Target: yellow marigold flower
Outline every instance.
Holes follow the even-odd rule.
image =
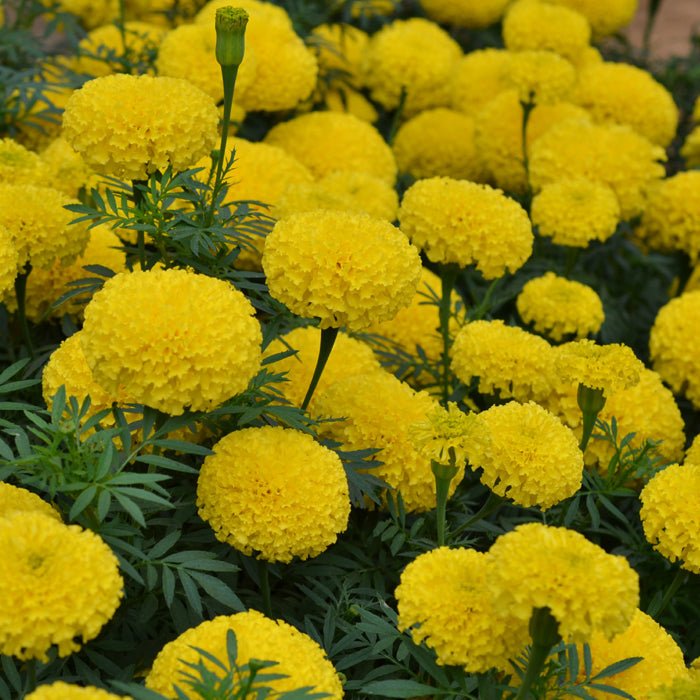
[[[464,325],[457,335],[451,349],[452,369],[460,380],[468,386],[474,377],[479,379],[478,391],[483,394],[499,393],[501,398],[513,398],[522,402],[533,400],[538,402],[551,393],[552,387],[549,369],[553,360],[553,350],[547,341],[516,326],[507,326],[500,320],[471,322]]]
[[[324,98],[325,105],[328,110],[333,112],[346,113],[354,116],[361,120],[371,124],[377,121],[379,114],[372,104],[362,93],[341,84],[336,88],[331,89],[326,92]]]
[[[578,58],[589,45],[591,36],[591,28],[586,18],[578,12],[565,7],[529,0],[521,0],[512,5],[506,14],[503,23],[503,38],[507,49],[515,51],[542,50],[554,52],[575,63]]]
[[[366,53],[364,68],[364,84],[369,88],[372,98],[387,109],[396,109],[401,101],[402,90],[406,92],[404,112],[408,117],[424,110],[448,105],[451,97],[451,78],[462,52],[458,44],[439,25],[422,18],[412,18],[405,20],[397,20],[385,26],[371,37]]]
[[[559,276],[549,271],[545,275],[532,279],[525,284],[516,301],[516,306],[521,319],[527,324],[532,324],[537,332],[546,335],[557,341],[561,341],[566,336],[575,335],[578,339],[599,332],[605,317],[602,302],[596,292],[588,286]]]
[[[274,126],[265,138],[266,142],[282,148],[294,156],[318,178],[337,170],[364,172],[374,175],[393,185],[396,177],[396,164],[390,148],[374,127],[352,115],[332,112],[312,112]]]
[[[650,700],[650,693],[658,687],[671,683],[677,678],[686,677],[687,673],[682,651],[666,630],[641,610],[636,610],[628,628],[610,640],[600,633],[594,633],[588,642],[591,650],[592,660],[592,677],[615,662],[634,657],[643,657],[641,661],[623,672],[607,677],[604,682],[627,693],[640,700]],[[610,694],[592,691],[595,698],[611,698]],[[609,592],[608,584],[601,582],[599,591]]]
[[[133,76],[120,74],[97,78],[88,82],[70,97],[63,116],[63,136],[97,172],[126,179],[146,179],[149,174],[172,165],[176,169],[184,169],[213,149],[217,137],[218,111],[212,99],[188,81],[167,77]]]
[[[37,689],[25,696],[25,700],[131,700],[130,696],[124,696],[112,694],[105,690],[92,686],[81,687],[76,685],[66,683],[62,681],[57,681],[53,683],[41,685]]]
[[[287,187],[274,209],[274,217],[278,220],[282,220],[297,214],[321,210],[340,212],[361,213],[367,214],[350,195],[339,192],[331,192],[318,181],[294,184]]]
[[[14,284],[17,275],[19,264],[19,254],[10,232],[1,222],[0,224],[0,300],[3,296],[13,294]]]
[[[183,270],[154,270],[119,274],[107,281],[85,309],[82,343],[84,353],[96,381],[108,391],[115,392],[121,384],[131,400],[173,415],[179,415],[188,407],[195,411],[212,409],[223,401],[244,391],[259,369],[261,358],[261,332],[252,306],[243,294],[226,282]]]
[[[502,92],[481,109],[475,119],[475,139],[478,155],[488,176],[500,187],[508,191],[524,194],[528,185],[524,162],[522,127],[523,123],[523,109],[520,98],[515,90],[510,89]],[[589,120],[584,110],[568,102],[559,102],[552,104],[539,104],[530,112],[526,133],[528,153],[535,140],[558,123],[571,119]]]
[[[578,121],[566,121],[553,127],[533,144],[530,154],[530,175],[533,188],[537,191],[544,186],[558,181],[581,178],[605,184],[612,188],[617,196],[623,218],[628,219],[641,213],[645,205],[645,191],[653,181],[660,179],[666,174],[661,162],[666,158],[663,149],[651,143],[627,127],[595,125]]]
[[[200,471],[197,488],[197,504],[200,517],[211,526],[217,539],[245,553],[267,561],[289,562],[296,557],[303,559],[316,556],[327,549],[347,527],[350,505],[347,480],[341,460],[335,453],[316,442],[311,435],[277,426],[237,430],[213,445],[214,454],[206,457]]]
[[[0,604],[0,653],[21,658],[47,661],[47,651],[56,644],[59,656],[67,656],[82,646],[75,638],[80,637],[84,643],[94,638],[114,613],[123,594],[123,582],[119,574],[118,561],[108,546],[94,533],[74,525],[66,526],[54,518],[38,512],[19,512],[0,519],[0,548],[3,564],[0,570],[0,584],[3,594]]]
[[[394,188],[384,180],[368,173],[346,170],[337,170],[326,175],[318,180],[318,185],[327,192],[349,198],[353,205],[353,209],[366,213],[375,218],[382,219],[392,222],[396,219],[399,206],[398,196]]]
[[[540,104],[549,104],[567,100],[572,93],[576,82],[576,71],[572,64],[561,56],[550,51],[532,51],[512,52],[509,63],[509,82],[517,90],[522,101]]]
[[[638,5],[638,0],[612,0],[602,3],[598,0],[546,0],[552,3],[565,6],[577,11],[586,17],[591,25],[595,38],[599,39],[613,34],[624,27],[632,20]]]
[[[293,349],[297,353],[276,362],[268,367],[275,372],[286,372],[286,381],[282,383],[278,387],[288,401],[297,406],[301,405],[307,391],[315,368],[320,346],[320,331],[312,326],[296,329],[269,344],[264,353],[264,358]],[[379,362],[375,357],[370,346],[341,332],[337,336],[334,346],[318,384],[310,405],[313,412],[314,400],[326,387],[345,377],[381,370]]]
[[[589,67],[580,73],[576,92],[576,102],[587,109],[595,121],[629,126],[653,143],[663,147],[668,146],[675,134],[678,118],[678,110],[669,91],[644,70],[628,64],[603,62]]]
[[[473,117],[477,115],[480,109],[502,92],[512,86],[508,79],[508,75],[511,53],[500,49],[487,48],[468,53],[459,60],[453,74],[451,104],[452,108]]]
[[[485,672],[493,668],[509,670],[509,659],[518,656],[530,640],[525,629],[518,624],[513,625],[507,610],[496,606],[490,594],[491,562],[488,555],[467,548],[451,549],[442,547],[420,555],[405,568],[395,594],[398,604],[398,626],[401,631],[409,630],[416,645],[423,642],[436,652],[438,664],[460,666],[473,673]]]
[[[673,562],[680,561],[680,566],[695,573],[700,573],[700,538],[698,534],[700,527],[700,465],[687,464],[683,466],[675,464],[665,468],[649,481],[640,494],[642,505],[640,516],[646,537],[653,547],[665,557]]]
[[[393,318],[400,309],[409,305],[419,282],[421,266],[419,254],[402,233],[388,222],[357,213],[318,210],[297,214],[278,222],[267,238],[263,260],[263,266],[271,296],[284,303],[293,313],[306,318],[320,318],[320,328],[347,326],[351,330],[361,330],[376,322]]]
[[[189,629],[163,647],[156,658],[146,680],[146,687],[170,698],[176,698],[175,685],[184,688],[184,674],[192,673],[188,665],[202,660],[208,668],[212,668],[211,663],[202,658],[197,649],[201,649],[223,661],[227,660],[226,643],[227,632],[231,630],[235,633],[238,653],[237,664],[242,667],[253,659],[277,662],[269,672],[283,676],[271,681],[264,681],[264,685],[270,685],[277,695],[307,686],[319,693],[326,693],[331,700],[341,700],[343,696],[342,685],[337,673],[320,646],[313,640],[282,620],[273,621],[254,609],[229,616],[220,616]]]
[[[565,641],[586,643],[596,632],[605,639],[622,632],[629,626],[639,602],[639,582],[637,574],[624,557],[609,554],[577,532],[565,528],[548,526],[538,523],[526,523],[499,537],[488,552],[491,563],[491,575],[489,583],[497,607],[502,607],[524,627],[528,625],[533,609],[547,607],[559,624],[559,633]]]
[[[476,147],[474,137],[474,122],[472,118],[460,112],[444,108],[425,111],[407,121],[399,128],[392,146],[400,172],[407,173],[417,179],[444,176],[456,179],[479,180],[483,178],[483,168]]]
[[[421,4],[427,16],[438,22],[469,28],[483,28],[496,23],[503,15],[510,0],[421,0]]]
[[[424,420],[435,408],[437,402],[425,392],[416,392],[387,372],[373,372],[368,374],[352,376],[336,382],[316,397],[315,412],[318,417],[344,418],[341,420],[322,423],[319,427],[321,434],[343,443],[345,449],[354,450],[373,448],[381,449],[376,458],[383,463],[369,473],[382,479],[400,494],[408,512],[423,512],[435,507],[435,481],[431,469],[430,459],[417,451],[410,438],[410,426]],[[463,477],[463,466],[450,485],[450,495]]]
[[[543,186],[540,191],[533,199],[531,211],[532,222],[537,228],[540,235],[551,238],[555,244],[585,248],[593,240],[605,241],[614,234],[620,219],[620,207],[615,193],[607,184],[583,179],[563,179]]]
[[[292,25],[289,15],[284,8],[273,4],[265,0],[236,0],[235,6],[243,9],[249,14],[249,20],[246,30],[246,42],[248,38],[248,33],[256,24],[265,27],[275,23],[291,29]],[[196,15],[195,22],[202,24],[214,24],[217,9],[231,5],[231,0],[209,0]]]
[[[87,164],[80,154],[76,152],[70,144],[62,136],[52,140],[41,153],[41,158],[48,171],[44,183],[56,189],[71,197],[76,197],[82,188],[89,192],[90,188],[98,186],[98,178],[96,174]]]
[[[40,513],[56,520],[61,521],[61,516],[51,505],[35,494],[23,488],[14,486],[4,482],[0,482],[0,518],[4,518],[18,512],[23,512]]]
[[[697,168],[700,164],[700,127],[695,127],[689,134],[686,139],[680,152],[686,162],[687,168]]]
[[[700,408],[700,352],[698,352],[697,338],[700,333],[700,291],[691,291],[673,299],[660,310],[651,329],[650,342],[650,352],[653,367],[676,394],[684,393],[696,408]]]
[[[11,138],[2,138],[0,142],[0,183],[27,184],[45,184],[47,169],[39,156]]]
[[[56,3],[51,0],[42,0],[42,4],[51,6],[60,11],[70,13],[76,15],[87,28],[91,28],[106,24],[115,20],[119,17],[119,5],[118,0],[99,0],[96,2],[93,0],[60,0]]]
[[[8,231],[13,243],[17,249],[19,267],[24,266],[28,262],[35,268],[48,268],[58,260],[67,265],[76,259],[86,246],[89,234],[85,224],[69,224],[76,217],[73,213],[65,209],[64,205],[78,203],[53,188],[27,185],[0,184],[0,225]]]
[[[696,674],[686,677],[680,676],[676,678],[668,685],[664,685],[655,689],[648,694],[648,700],[696,700],[700,695],[700,674]]]
[[[506,270],[512,273],[523,265],[532,252],[533,236],[529,219],[524,209],[514,200],[507,197],[500,191],[485,185],[442,177],[419,180],[405,192],[399,214],[401,228],[432,262],[457,263],[463,267],[473,263],[486,279],[494,279],[505,274]]]
[[[688,449],[686,453],[685,458],[684,464],[689,465],[691,464],[700,466],[700,435],[697,435]]]
[[[655,249],[668,250],[683,250],[695,263],[700,257],[700,202],[697,196],[700,185],[700,171],[680,172],[670,178],[656,182],[647,191],[648,200],[642,216],[641,225],[636,232],[643,242]]]
[[[357,88],[362,86],[362,66],[369,39],[367,33],[358,28],[348,24],[323,24],[313,29],[311,36],[314,40],[313,46],[316,53],[321,72],[330,77],[337,75]]]

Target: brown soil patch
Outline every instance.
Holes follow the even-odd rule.
[[[667,58],[671,56],[682,56],[689,52],[692,35],[700,33],[700,0],[662,0],[661,4],[651,36],[651,57],[656,58]],[[638,12],[626,33],[633,45],[641,48],[644,28],[648,10],[648,0],[640,0]]]

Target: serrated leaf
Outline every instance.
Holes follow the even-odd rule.
[[[427,695],[431,697],[440,694],[435,687],[414,681],[408,680],[386,680],[372,682],[363,686],[361,691],[367,694],[381,696],[387,698],[413,698],[422,697]]]

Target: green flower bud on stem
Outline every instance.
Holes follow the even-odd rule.
[[[244,42],[245,31],[249,17],[245,9],[228,6],[216,10],[215,25],[217,37],[216,46],[216,60],[222,67],[233,66],[240,66],[243,60],[245,47]]]

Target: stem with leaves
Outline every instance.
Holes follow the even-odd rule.
[[[442,394],[443,404],[446,406],[451,394],[450,387],[450,357],[449,353],[451,342],[449,330],[449,324],[451,316],[451,304],[452,292],[461,268],[456,264],[448,264],[441,266],[440,273],[442,285],[442,290],[439,308],[439,313],[440,329],[442,340]]]
[[[314,393],[335,343],[338,333],[339,328],[327,328],[321,330],[319,354],[314,372],[308,389],[302,404],[301,409],[306,410]]]

